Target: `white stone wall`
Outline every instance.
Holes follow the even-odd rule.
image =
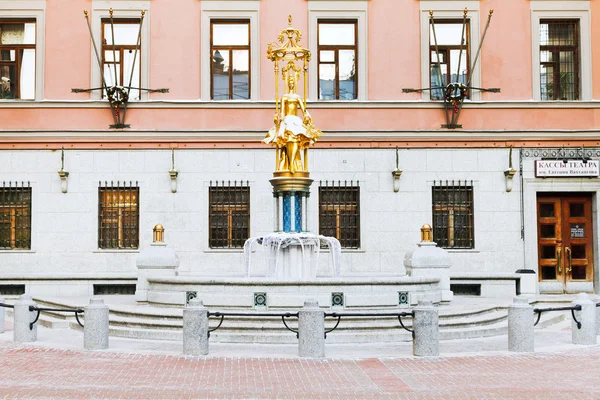
[[[169,150],[107,150],[103,151],[65,150],[65,170],[69,172],[68,193],[62,194],[57,172],[60,168],[60,151],[0,151],[0,181],[30,181],[33,193],[32,216],[32,251],[0,251],[0,274],[82,274],[135,273],[136,251],[98,250],[98,181],[137,181],[140,188],[140,249],[152,241],[152,227],[159,222],[165,227],[165,241],[180,254],[180,275],[217,276],[242,276],[242,250],[214,250],[208,248],[208,189],[210,181],[249,180],[251,189],[251,236],[272,232],[273,205],[270,180],[274,167],[274,150],[175,150],[175,167],[179,172],[177,193],[170,193],[171,154]],[[395,149],[374,149],[310,150],[310,169],[313,180],[309,225],[314,232],[318,229],[318,180],[361,181],[361,249],[342,252],[342,273],[346,276],[390,276],[404,273],[403,260],[405,252],[413,248],[420,237],[420,226],[432,220],[431,190],[434,180],[473,180],[474,196],[475,250],[451,251],[453,265],[449,273],[510,273],[523,267],[524,249],[520,234],[520,187],[517,173],[512,192],[506,193],[503,171],[508,168],[508,151],[503,149],[404,149],[399,151],[401,175],[399,193],[393,193],[392,171],[395,167]]]

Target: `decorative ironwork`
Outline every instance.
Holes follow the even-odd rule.
[[[360,189],[358,181],[337,181],[320,181],[319,186],[319,234],[326,236],[331,236],[337,238],[340,242],[342,248],[354,248],[356,249],[360,247]]]
[[[139,242],[139,189],[137,181],[134,186],[131,181],[129,184],[117,182],[116,187],[111,180],[110,185],[104,181],[104,187],[100,181],[98,192],[99,196],[98,209],[98,247],[102,249],[117,249],[138,248]]]
[[[436,58],[431,69],[432,73],[435,69],[439,86],[434,86],[427,88],[415,89],[405,88],[401,91],[408,93],[430,91],[442,91],[446,119],[446,123],[441,128],[454,129],[463,127],[457,123],[459,118],[465,98],[467,98],[470,90],[475,90],[496,93],[500,92],[500,88],[480,88],[471,86],[472,77],[480,54],[481,48],[491,21],[492,15],[494,10],[492,8],[489,12],[487,22],[484,30],[473,62],[467,71],[468,76],[465,83],[459,82],[445,82],[442,75],[441,67],[442,63],[436,34],[434,14],[433,11],[429,11],[429,18],[434,42],[434,46]],[[459,50],[459,57],[457,67],[456,79],[459,79],[461,67],[461,61],[465,39],[465,33],[468,22],[468,9],[465,7],[463,15],[461,39]],[[452,79],[451,73],[448,79]]]
[[[243,248],[245,241],[249,238],[250,216],[250,189],[248,181],[239,181],[215,182],[211,181],[209,191],[209,248]]]
[[[258,313],[250,312],[246,313],[224,312],[210,312],[210,310],[207,314],[208,317],[220,317],[220,320],[217,326],[209,329],[207,334],[210,339],[210,333],[215,331],[221,327],[225,317],[281,317],[283,323],[286,328],[291,332],[296,333],[296,337],[298,338],[298,330],[290,327],[286,322],[286,318],[298,318],[299,313]]]
[[[536,158],[558,160],[580,160],[586,162],[594,157],[600,157],[600,148],[596,147],[566,147],[547,148],[523,148],[521,151],[522,157],[529,158]]]
[[[53,312],[73,312],[75,316],[77,323],[82,327],[84,327],[79,318],[79,313],[84,313],[84,309],[65,309],[45,308],[41,308],[36,306],[30,305],[28,310],[31,312],[37,312],[35,319],[29,325],[31,331],[38,320],[42,311]]]
[[[432,190],[433,239],[440,247],[447,248],[474,248],[473,195],[473,182],[460,181],[435,181]]]
[[[542,312],[555,311],[570,311],[573,319],[576,324],[578,329],[581,329],[582,323],[577,320],[574,312],[583,310],[581,305],[577,305],[575,306],[567,307],[545,308],[536,308],[532,310],[537,314],[537,318],[534,324],[535,327],[539,323],[541,316]]]
[[[414,331],[405,326],[402,320],[402,317],[414,317],[414,311],[409,312],[382,313],[338,313],[334,312],[330,313],[324,313],[324,317],[327,318],[327,317],[338,318],[335,324],[332,328],[325,330],[325,338],[327,338],[327,334],[334,331],[339,326],[342,317],[397,317],[401,328],[411,333],[414,339]]]
[[[103,43],[101,49],[103,56],[100,56],[93,34],[89,18],[88,11],[84,9],[84,14],[87,24],[93,47],[100,71],[102,83],[102,87],[85,89],[76,88],[70,89],[74,93],[78,93],[98,91],[102,91],[108,100],[112,113],[114,124],[109,128],[119,129],[128,128],[131,126],[125,123],[125,119],[132,90],[140,92],[149,92],[168,93],[169,89],[165,88],[157,89],[150,89],[138,87],[132,87],[132,85],[136,62],[141,46],[141,36],[145,13],[145,9],[141,11],[141,15],[139,21],[139,29],[136,44],[133,49],[134,53],[131,68],[131,73],[129,77],[129,83],[125,85],[125,77],[120,78],[121,72],[117,72],[117,64],[122,62],[117,57],[113,12],[111,7],[109,11],[110,18],[109,18],[111,30],[111,45],[107,45]],[[114,73],[112,81],[112,85],[108,85],[105,73],[105,64],[112,64]],[[106,61],[104,55],[111,52],[104,47],[111,47],[112,53],[111,61]],[[108,65],[107,69],[110,74],[110,65]]]
[[[0,249],[31,249],[31,214],[32,190],[29,183],[21,182],[20,187],[18,182],[4,182],[0,188]]]

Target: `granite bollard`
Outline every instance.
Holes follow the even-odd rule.
[[[5,308],[0,306],[0,333],[4,333],[5,327]],[[5,299],[4,297],[0,297],[0,303],[5,303]]]
[[[14,330],[13,332],[14,342],[24,343],[27,342],[35,342],[37,339],[37,324],[34,324],[32,329],[30,329],[30,325],[35,319],[37,315],[37,312],[28,310],[30,306],[35,306],[36,304],[32,299],[30,295],[24,294],[14,303]]]
[[[84,308],[84,349],[89,350],[103,350],[108,348],[109,344],[109,310],[108,306],[104,305],[103,299],[96,297],[92,297],[90,300],[89,305]]]
[[[414,333],[413,342],[413,356],[439,356],[439,331],[438,310],[433,305],[431,301],[420,301],[418,305],[414,308],[413,329]]]
[[[320,358],[325,356],[324,343],[325,339],[324,326],[324,311],[320,310],[317,300],[308,300],[304,302],[304,307],[299,310],[298,325],[298,353],[300,357],[309,357]]]
[[[204,307],[203,302],[199,299],[195,298],[190,300],[188,304],[183,311],[183,354],[195,356],[202,355],[207,355],[209,351],[208,310]]]
[[[534,352],[534,317],[533,308],[529,303],[527,298],[522,296],[514,297],[513,304],[509,305],[508,314],[508,350],[514,352]]]
[[[591,299],[589,295],[585,293],[578,294],[573,302],[573,306],[581,305],[581,311],[574,311],[574,315],[581,324],[581,328],[579,330],[576,323],[573,319],[571,328],[572,330],[572,344],[590,345],[594,345],[597,343],[596,332],[596,304]]]

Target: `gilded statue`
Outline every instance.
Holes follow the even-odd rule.
[[[276,112],[274,119],[274,125],[269,131],[263,142],[277,146],[278,150],[277,170],[289,170],[292,174],[298,171],[307,171],[306,160],[302,161],[301,152],[315,143],[322,133],[319,129],[315,127],[312,118],[306,108],[304,99],[299,96],[296,91],[300,74],[299,69],[293,62],[289,62],[282,72],[282,78],[285,82],[285,91],[280,100],[280,107]],[[302,111],[302,119],[298,115],[298,110]]]

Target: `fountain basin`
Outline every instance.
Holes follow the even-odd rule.
[[[205,306],[211,308],[260,309],[300,309],[306,299],[316,299],[321,307],[338,307],[344,309],[385,308],[414,305],[420,300],[425,299],[437,303],[441,303],[441,292],[439,288],[439,277],[411,277],[407,276],[379,278],[325,278],[303,281],[289,281],[261,278],[208,278],[178,276],[174,277],[148,277],[148,304],[160,306],[184,305],[190,292],[203,301]]]

